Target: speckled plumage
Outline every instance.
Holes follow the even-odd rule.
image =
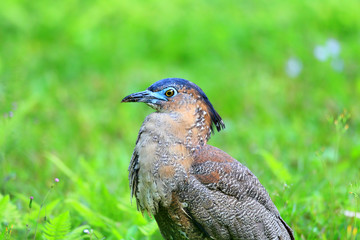
[[[251,171],[236,160],[221,150],[207,144],[214,126],[219,131],[226,126],[213,107],[203,91],[197,86],[187,80],[173,78],[158,81],[143,92],[132,94],[124,98],[122,102],[144,102],[157,111],[147,116],[140,129],[138,137],[129,168],[129,176],[131,195],[135,196],[138,209],[142,212],[146,211],[154,215],[164,239],[294,239],[291,229],[284,221],[264,188],[256,177]],[[165,94],[174,91],[174,95],[169,97]]]

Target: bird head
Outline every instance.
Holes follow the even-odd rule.
[[[218,132],[225,127],[221,117],[216,111],[202,89],[195,84],[187,80],[178,78],[168,78],[157,81],[144,91],[131,94],[125,97],[121,102],[143,102],[154,109],[158,112],[169,113],[184,113],[194,111],[196,112],[193,114],[202,114],[207,116],[211,131],[213,131],[213,126],[214,124]]]

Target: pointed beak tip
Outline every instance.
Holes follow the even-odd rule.
[[[133,102],[137,102],[135,101],[137,100],[130,95],[128,96],[127,96],[121,100],[121,103]]]
[[[124,97],[121,101],[121,103],[123,103],[127,102],[127,97]]]
[[[146,98],[147,94],[146,96],[145,91],[141,92],[139,92],[133,93],[127,96],[122,99],[121,103],[132,102],[143,102]]]

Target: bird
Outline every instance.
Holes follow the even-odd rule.
[[[281,240],[294,239],[293,231],[281,217],[277,209],[266,190],[255,175],[245,166],[225,152],[207,143],[215,130],[220,131],[225,128],[225,124],[202,89],[190,81],[180,78],[168,78],[157,81],[144,91],[131,94],[122,99],[122,102],[143,102],[155,110],[146,117],[139,131],[135,146],[129,166],[129,183],[131,191],[131,198],[135,197],[138,211],[147,213],[155,218],[163,239],[277,239]]]

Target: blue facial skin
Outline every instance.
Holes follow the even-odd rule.
[[[147,100],[144,101],[147,105],[156,110],[160,110],[160,108],[161,102],[165,101],[169,101],[168,100],[178,94],[176,89],[172,87],[169,87],[157,92],[153,92],[149,90],[143,91],[146,92],[147,92],[148,96]],[[171,89],[174,91],[174,95],[170,97],[168,97],[164,94],[170,89]]]

